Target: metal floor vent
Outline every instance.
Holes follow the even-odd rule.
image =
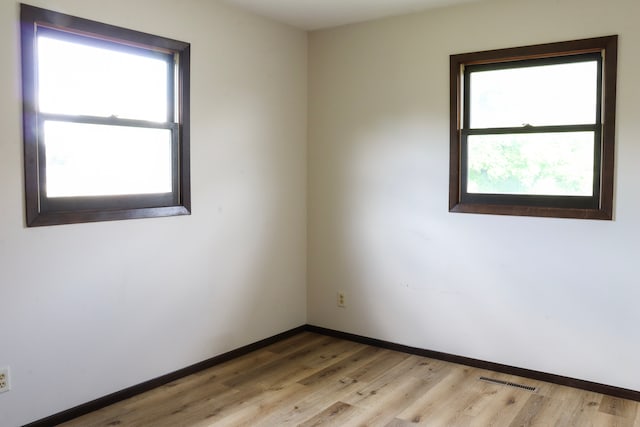
[[[505,381],[481,376],[479,379],[482,381],[484,381],[496,384],[504,385],[517,388],[522,389],[533,392],[537,392],[537,388],[532,386],[524,385]]]

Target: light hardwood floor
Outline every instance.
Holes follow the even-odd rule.
[[[120,426],[187,427],[222,426],[381,426],[394,427],[419,425],[438,426],[599,426],[640,427],[640,413],[637,402],[551,384],[373,347],[308,332],[300,334],[242,357],[179,380],[64,424],[65,427]],[[480,376],[536,387],[536,392],[479,380]]]

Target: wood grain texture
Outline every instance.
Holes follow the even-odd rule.
[[[485,426],[619,426],[640,427],[640,413],[637,402],[572,388],[408,354],[308,332],[303,332],[285,340],[165,385],[63,424],[67,427],[156,426],[208,427],[213,426],[362,426],[399,427],[427,425],[460,427]],[[481,376],[537,387],[535,392],[478,380]]]

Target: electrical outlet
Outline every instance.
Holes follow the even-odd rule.
[[[10,390],[10,385],[9,368],[7,367],[3,367],[5,368],[0,368],[0,393],[5,392]]]
[[[337,295],[337,306],[342,308],[346,307],[346,298],[344,292],[338,292]]]

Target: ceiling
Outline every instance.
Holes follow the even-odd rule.
[[[314,30],[391,16],[404,14],[434,8],[471,2],[480,0],[221,0],[221,1],[293,26],[305,30]]]

